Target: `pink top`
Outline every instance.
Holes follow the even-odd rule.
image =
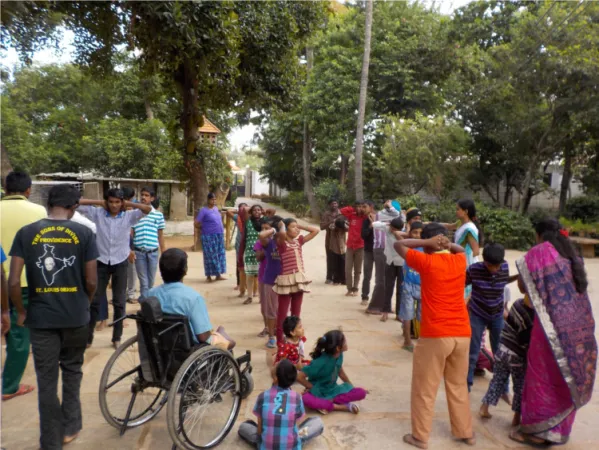
[[[278,250],[281,260],[282,269],[280,275],[286,275],[293,274],[299,272],[305,272],[302,251],[302,247],[304,244],[304,236],[300,234],[299,238],[290,241],[286,240],[283,244],[278,244]]]

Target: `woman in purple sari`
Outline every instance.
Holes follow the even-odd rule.
[[[595,324],[587,291],[588,282],[582,260],[577,255],[565,231],[556,219],[546,219],[536,226],[538,244],[516,263],[536,313],[531,335],[522,400],[520,429],[511,432],[510,437],[516,441],[535,444],[563,444],[568,440],[578,409],[588,403],[591,397],[596,372],[597,356],[597,344],[594,334]]]

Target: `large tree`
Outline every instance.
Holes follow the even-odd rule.
[[[113,68],[113,53],[123,44],[139,52],[143,70],[147,73],[157,73],[175,86],[182,105],[179,121],[181,130],[180,145],[190,174],[195,207],[199,207],[208,191],[207,164],[207,146],[201,144],[198,129],[202,124],[204,114],[209,110],[235,110],[242,116],[249,117],[249,110],[286,106],[296,91],[299,77],[298,50],[303,47],[303,41],[324,19],[324,5],[319,2],[288,2],[280,0],[265,2],[202,1],[190,2],[166,1],[157,2],[127,1],[83,2],[20,2],[3,11],[2,18],[3,32],[26,60],[37,49],[56,40],[59,25],[71,29],[76,35],[75,41],[77,61],[101,72],[110,72]]]

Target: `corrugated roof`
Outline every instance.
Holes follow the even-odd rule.
[[[221,132],[213,123],[204,116],[203,115],[204,125],[199,128],[199,132],[203,133],[216,134],[220,134]]]
[[[176,180],[154,179],[141,179],[117,177],[108,177],[90,172],[81,172],[77,173],[71,172],[58,172],[54,173],[42,173],[35,175],[35,178],[46,178],[63,179],[72,178],[81,181],[110,181],[119,182],[142,183],[152,183],[175,184],[180,184],[181,182]],[[35,180],[39,182],[44,180]]]

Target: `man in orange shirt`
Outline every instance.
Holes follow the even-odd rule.
[[[398,240],[393,246],[400,256],[404,258],[409,266],[420,273],[422,310],[421,337],[414,351],[411,396],[412,433],[404,436],[404,442],[426,450],[431,430],[435,400],[441,379],[444,378],[452,431],[452,435],[470,445],[475,445],[466,376],[468,371],[470,336],[471,332],[469,318],[463,296],[466,274],[466,258],[463,248],[450,242],[446,235],[446,229],[438,223],[430,223],[422,230],[422,239],[402,239],[403,234],[398,233]],[[424,253],[412,249],[423,246]]]

